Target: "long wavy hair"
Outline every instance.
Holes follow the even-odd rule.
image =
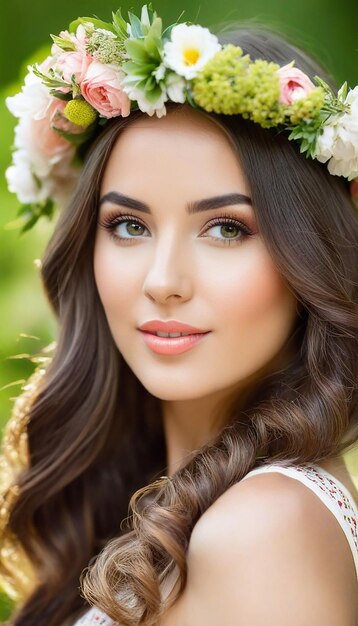
[[[221,494],[259,464],[315,462],[344,453],[356,444],[358,437],[357,380],[358,328],[358,220],[350,198],[347,181],[328,173],[326,165],[301,156],[297,145],[275,130],[267,130],[238,116],[211,115],[231,139],[248,180],[260,230],[273,260],[298,302],[297,323],[293,333],[294,357],[285,367],[263,378],[244,407],[233,409],[230,418],[213,443],[204,445],[171,477],[166,476],[166,455],[160,400],[149,393],[126,364],[111,335],[94,281],[93,258],[100,184],[111,150],[120,133],[143,113],[133,112],[129,117],[110,120],[87,152],[84,167],[70,205],[60,216],[44,256],[42,270],[45,289],[59,323],[57,347],[31,411],[27,427],[29,465],[19,478],[19,494],[12,508],[8,528],[15,535],[34,566],[39,584],[14,617],[13,626],[58,626],[71,623],[92,603],[124,626],[154,626],[160,615],[176,601],[185,587],[187,574],[186,551],[194,524]],[[318,74],[330,80],[317,63],[271,30],[255,26],[229,29],[219,35],[221,42],[239,45],[254,58],[264,58],[284,65],[292,60],[311,77]],[[179,582],[174,594],[169,580]],[[168,114],[181,105],[169,105]]]

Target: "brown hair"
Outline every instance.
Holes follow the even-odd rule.
[[[83,595],[124,626],[153,625],[178,596],[163,597],[163,587],[172,575],[180,581],[178,595],[186,584],[186,551],[194,524],[218,497],[254,467],[264,462],[292,463],[317,462],[329,456],[338,455],[355,445],[358,437],[357,381],[358,313],[358,221],[344,180],[329,174],[325,165],[299,155],[299,147],[275,130],[266,130],[239,117],[211,115],[232,139],[249,182],[260,231],[276,265],[300,304],[294,336],[295,357],[285,368],[262,379],[254,396],[242,410],[235,410],[213,445],[207,444],[170,478],[161,475],[166,471],[166,453],[161,418],[161,403],[142,386],[115,347],[95,285],[92,262],[100,182],[110,152],[122,129],[142,114],[137,112],[124,119],[110,120],[88,152],[83,171],[69,207],[61,214],[43,260],[42,274],[46,291],[60,323],[57,348],[39,394],[31,408],[28,423],[29,467],[19,478],[20,494],[12,508],[9,525],[35,567],[39,584],[14,618],[14,626],[59,626],[67,619],[74,619],[85,607],[78,589],[81,571],[93,560],[82,580]],[[233,30],[220,36],[221,41],[238,44],[254,58],[264,58],[284,64],[292,60],[307,74],[325,76],[321,68],[299,50],[268,30],[256,27]],[[178,106],[169,105],[169,114]]]

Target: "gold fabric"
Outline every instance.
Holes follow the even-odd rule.
[[[17,481],[20,472],[28,466],[27,427],[29,410],[37,395],[42,380],[46,371],[45,362],[51,359],[45,356],[42,364],[38,366],[22,388],[22,393],[16,398],[10,418],[4,430],[0,460],[0,586],[6,594],[16,602],[21,602],[30,595],[37,583],[35,574],[32,566],[16,538],[7,528],[7,524],[11,507],[19,492]]]

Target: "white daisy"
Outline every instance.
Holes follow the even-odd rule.
[[[206,28],[196,25],[179,24],[174,27],[171,33],[171,40],[164,44],[164,63],[178,74],[184,77],[188,80],[192,79],[221,48],[217,38]]]

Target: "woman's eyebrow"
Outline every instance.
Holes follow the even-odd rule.
[[[236,204],[252,205],[251,199],[246,195],[239,193],[232,193],[204,199],[199,201],[190,202],[186,208],[188,214],[192,214],[213,209]],[[100,200],[99,207],[105,202],[108,202],[130,208],[132,208],[145,213],[151,214],[150,207],[145,203],[120,193],[111,191],[105,194]]]

